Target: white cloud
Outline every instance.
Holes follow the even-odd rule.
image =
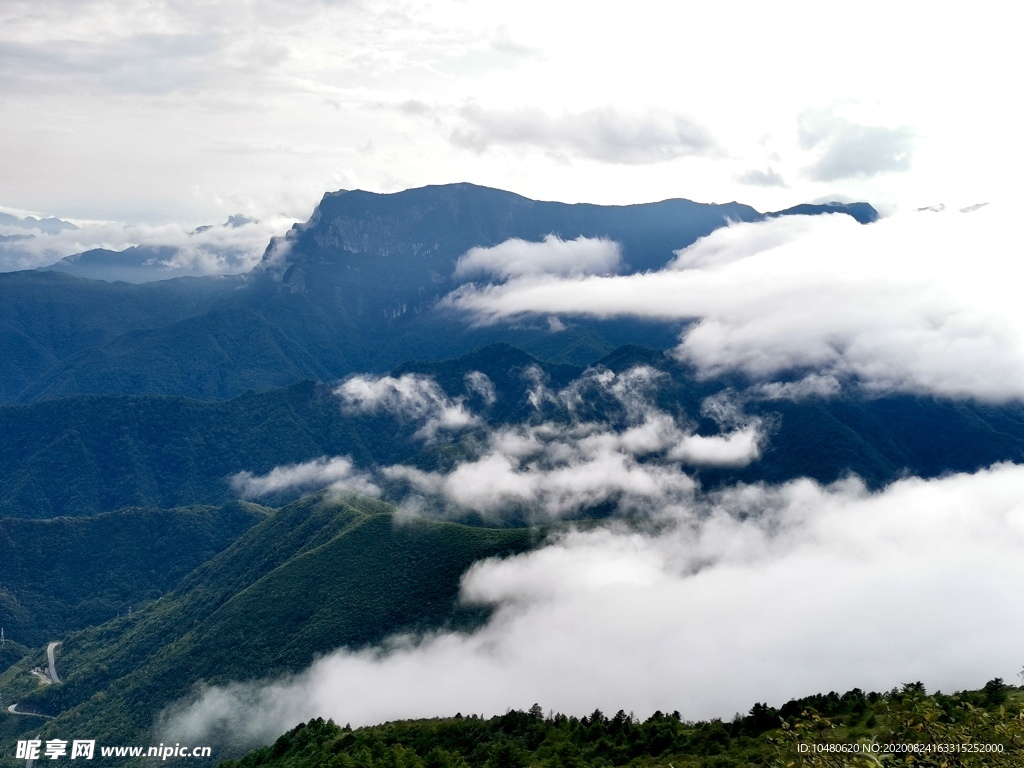
[[[231,486],[242,498],[251,499],[282,492],[328,488],[335,490],[347,490],[378,497],[380,490],[364,471],[357,470],[349,457],[322,457],[308,462],[276,467],[264,475],[256,475],[247,471],[239,472],[231,478]]]
[[[493,714],[539,702],[546,708],[582,715],[596,708],[633,711],[640,716],[677,709],[687,718],[728,717],[762,700],[778,706],[790,698],[831,690],[885,690],[915,680],[946,691],[974,687],[995,676],[1010,677],[1019,666],[1024,617],[1014,606],[1024,587],[1024,466],[1003,465],[973,474],[930,480],[906,479],[874,494],[854,480],[823,488],[805,479],[777,487],[741,486],[666,512],[661,529],[645,532],[613,527],[574,533],[526,555],[478,563],[463,577],[463,600],[496,607],[487,625],[475,632],[394,639],[379,648],[356,652],[342,649],[316,662],[308,671],[275,682],[216,687],[172,711],[162,724],[162,738],[204,744],[211,733],[226,731],[249,743],[265,742],[314,715],[356,725],[461,712]]]
[[[496,391],[493,383],[487,375],[477,371],[471,371],[465,375],[465,380],[467,391],[477,395],[483,400],[486,405],[493,405],[497,399]]]
[[[619,244],[606,239],[581,237],[566,242],[555,235],[547,235],[542,242],[530,242],[515,238],[489,248],[478,247],[470,250],[457,261],[455,272],[456,278],[485,274],[500,278],[547,274],[567,275],[608,274],[616,272],[622,259]]]
[[[412,374],[406,374],[399,377],[354,376],[336,388],[335,394],[341,398],[346,408],[352,412],[371,413],[387,412],[397,416],[424,422],[415,436],[428,441],[436,440],[440,432],[454,432],[480,425],[482,420],[466,408],[462,399],[450,399],[435,381],[429,377]],[[486,385],[490,383],[485,374],[477,375],[468,385],[487,390]]]
[[[768,167],[766,170],[754,169],[749,170],[740,175],[737,180],[742,184],[747,185],[765,187],[785,187],[785,182],[781,175],[773,167]]]
[[[599,504],[612,503],[617,511],[629,513],[691,500],[697,484],[679,467],[742,467],[758,459],[765,436],[762,421],[746,416],[729,393],[703,401],[702,411],[720,424],[721,435],[696,435],[691,426],[656,408],[651,399],[664,373],[643,365],[617,374],[606,369],[591,369],[561,390],[549,390],[539,369],[531,367],[523,373],[532,385],[528,396],[536,411],[546,417],[544,421],[491,429],[474,455],[446,470],[430,472],[403,465],[385,467],[380,471],[387,480],[402,481],[444,509],[453,506],[457,512],[472,510],[497,518],[514,509],[539,518],[555,518],[574,514]]]
[[[796,381],[788,382],[771,382],[753,387],[750,393],[756,397],[768,400],[800,400],[818,397],[825,398],[840,394],[842,387],[840,381],[833,376],[812,374]]]
[[[782,373],[800,371],[838,379],[853,378],[873,392],[899,391],[998,401],[1024,396],[1024,311],[1015,282],[995,277],[1006,274],[1009,245],[1017,240],[1016,210],[995,204],[972,212],[904,213],[863,227],[844,215],[781,218],[754,224],[739,224],[719,230],[679,253],[676,262],[660,272],[623,276],[569,278],[525,277],[486,287],[464,286],[446,298],[446,304],[471,312],[477,321],[487,322],[528,313],[692,319],[675,353],[707,374],[738,370],[764,382]]]
[[[669,451],[668,458],[690,464],[723,467],[744,467],[760,456],[760,443],[763,437],[758,428],[750,427],[729,434],[712,436],[690,435],[683,437],[678,444]]]
[[[674,466],[640,462],[625,446],[628,436],[619,437],[594,425],[582,425],[568,431],[548,423],[539,427],[508,433],[500,432],[494,436],[491,449],[479,458],[461,463],[448,472],[425,472],[404,466],[387,467],[381,471],[387,479],[408,481],[418,492],[442,496],[447,502],[488,515],[496,515],[511,506],[525,507],[531,514],[558,517],[610,500],[627,507],[642,502],[657,503],[692,494],[696,483]],[[510,445],[514,452],[508,455],[500,449]]]
[[[698,485],[685,471],[697,467],[741,467],[759,459],[766,436],[763,420],[746,415],[730,391],[704,400],[701,412],[718,423],[720,435],[699,435],[685,416],[673,416],[655,407],[652,397],[665,374],[645,365],[617,373],[604,369],[591,369],[559,391],[548,388],[541,369],[531,366],[523,374],[532,387],[528,394],[535,411],[526,423],[493,427],[467,408],[462,398],[452,399],[428,376],[409,374],[398,377],[353,376],[334,390],[350,413],[387,414],[412,421],[418,428],[412,437],[432,443],[471,428],[477,430],[460,444],[460,458],[444,470],[428,471],[405,465],[382,466],[374,475],[353,468],[348,457],[277,468],[264,477],[242,472],[233,479],[234,490],[251,498],[291,488],[312,489],[334,483],[362,484],[374,491],[385,480],[394,499],[438,515],[474,511],[493,518],[524,515],[544,519],[571,516],[601,504],[610,504],[617,513],[632,514],[691,500]],[[476,370],[466,376],[466,388],[489,405],[497,399],[492,381]]]

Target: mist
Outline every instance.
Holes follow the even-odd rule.
[[[661,508],[655,522],[640,528],[615,523],[585,531],[569,531],[528,554],[476,563],[462,579],[462,601],[494,607],[490,620],[476,632],[394,637],[377,647],[355,651],[339,649],[301,673],[276,680],[206,688],[162,714],[161,739],[197,743],[231,734],[237,747],[266,742],[314,715],[357,726],[397,719],[473,713],[492,715],[534,704],[573,714],[624,709],[644,718],[657,709],[680,712],[687,719],[729,718],[761,701],[777,706],[794,697],[847,689],[886,690],[916,680],[945,691],[979,686],[995,676],[1009,678],[1019,666],[1024,617],[1014,606],[1024,587],[1024,466],[999,465],[983,471],[929,480],[908,478],[871,493],[856,478],[824,487],[804,479],[779,486],[741,486]]]

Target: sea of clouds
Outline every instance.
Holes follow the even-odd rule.
[[[476,563],[463,577],[461,600],[494,609],[486,624],[473,632],[392,637],[375,648],[337,649],[301,673],[266,681],[208,687],[164,712],[161,737],[196,743],[229,733],[238,745],[262,743],[314,715],[356,725],[458,712],[496,714],[535,703],[563,712],[679,710],[686,719],[729,717],[761,700],[777,706],[792,698],[830,690],[885,690],[920,679],[931,689],[977,688],[993,677],[1012,678],[1023,662],[1024,617],[1014,602],[1024,587],[1024,466],[1008,464],[930,479],[907,477],[872,491],[854,476],[827,486],[806,479],[703,490],[687,470],[702,465],[739,466],[759,459],[771,426],[743,415],[742,402],[710,398],[702,415],[717,419],[719,435],[698,435],[688,418],[658,409],[650,396],[659,372],[642,367],[618,374],[596,369],[562,390],[547,389],[539,375],[528,396],[536,409],[555,408],[576,417],[494,426],[427,377],[354,377],[336,391],[344,407],[361,412],[389,411],[415,421],[423,444],[473,434],[479,450],[442,472],[399,465],[363,471],[335,458],[287,469],[308,484],[310,473],[342,489],[401,480],[413,495],[500,517],[504,509],[526,505],[550,519],[611,499],[620,514],[599,527],[566,528],[530,553]],[[579,270],[565,266],[566,242],[504,243],[507,261],[494,249],[473,249],[460,265],[461,274],[491,277],[464,286],[445,300],[476,323],[528,316],[632,316],[691,320],[674,353],[704,375],[741,372],[757,397],[793,399],[906,392],[945,398],[1004,403],[1024,396],[1024,310],[1012,269],[1013,213],[994,205],[968,210],[905,212],[863,227],[845,216],[797,217],[726,227],[680,252],[661,272],[617,276],[618,253],[608,245],[578,244],[590,260]],[[601,421],[586,416],[585,398],[597,391],[619,402],[618,419]],[[256,496],[281,475],[236,477],[238,490]],[[552,271],[537,269],[545,243],[558,250]],[[495,396],[489,379],[474,373],[471,390]]]

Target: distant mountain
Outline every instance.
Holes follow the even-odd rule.
[[[37,231],[47,234],[55,234],[67,230],[78,230],[77,226],[72,223],[53,217],[38,219],[34,217],[20,217],[10,214],[0,212],[0,226],[8,226]]]
[[[104,289],[87,282],[31,280],[22,273],[0,274],[0,323],[9,364],[0,373],[0,402],[103,393],[152,393],[210,398],[230,397],[251,389],[265,389],[308,378],[332,378],[358,371],[384,371],[410,359],[446,359],[491,343],[508,342],[550,360],[584,365],[628,342],[666,348],[675,343],[681,325],[630,320],[574,320],[551,325],[545,320],[474,328],[462,317],[437,310],[436,301],[465,280],[454,275],[456,260],[470,248],[493,246],[512,238],[537,241],[552,233],[564,239],[607,237],[621,244],[625,271],[652,270],[670,261],[674,251],[732,221],[759,221],[767,216],[739,203],[702,204],[680,199],[625,207],[536,202],[512,193],[464,184],[418,188],[388,195],[356,191],[326,195],[309,220],[270,244],[261,264],[249,275],[228,281],[211,278]],[[92,251],[87,262],[148,258],[143,250],[124,256]],[[73,328],[64,319],[70,306],[78,308]],[[108,319],[106,299],[114,301],[115,312]],[[178,304],[178,312],[168,312],[168,299]],[[806,212],[829,212],[821,205]]]
[[[828,203],[820,204],[802,204],[779,211],[766,214],[767,218],[791,215],[819,215],[829,213],[837,213],[849,215],[860,223],[865,224],[872,223],[878,219],[878,213],[871,205],[863,202],[847,203],[833,201]]]
[[[0,272],[22,269],[29,265],[39,264],[39,257],[36,252],[38,246],[37,239],[42,236],[57,235],[64,231],[78,230],[77,226],[69,222],[51,217],[40,219],[33,217],[22,217],[0,212]]]
[[[206,265],[182,253],[183,248],[169,245],[138,245],[118,251],[100,248],[70,255],[52,264],[38,268],[44,271],[56,271],[96,280],[111,282],[145,283],[181,277],[194,277],[206,275],[210,270]],[[251,265],[250,254],[230,244],[207,243],[202,247],[208,256],[221,262],[220,274],[245,273]],[[240,214],[230,216],[219,228],[209,225],[198,227],[190,233],[190,237],[217,229],[235,229],[259,221]]]
[[[135,246],[119,251],[95,249],[68,256],[53,264],[38,269],[61,272],[91,279],[111,282],[120,281],[131,283],[139,283],[184,276],[195,276],[201,273],[186,269],[179,269],[163,266],[173,261],[178,249],[170,246]]]

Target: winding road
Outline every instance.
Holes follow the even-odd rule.
[[[59,683],[61,682],[57,673],[55,665],[55,648],[61,643],[58,641],[48,643],[47,650],[48,666],[50,679],[54,683]]]
[[[18,711],[17,708],[18,704],[16,703],[9,706],[6,710],[11,714],[25,716],[30,716],[39,717],[47,719],[55,719],[54,716],[36,713]]]
[[[60,645],[60,641],[49,642],[47,648],[48,670],[45,676],[39,669],[33,670],[33,673],[44,679],[49,677],[48,683],[59,683],[61,682],[56,670],[55,663],[55,648]],[[36,713],[17,711],[18,704],[14,703],[7,707],[7,712],[15,715],[41,717],[48,719],[54,719],[53,716]]]

